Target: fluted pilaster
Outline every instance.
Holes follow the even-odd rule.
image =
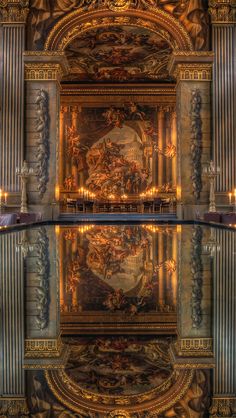
[[[236,320],[236,286],[235,282],[236,266],[235,251],[236,253],[236,239],[234,231],[216,230],[216,242],[220,247],[220,251],[216,254],[214,262],[214,310],[213,314],[214,322],[213,330],[214,336],[214,350],[216,365],[213,375],[213,396],[222,396],[226,395],[230,397],[235,397],[236,391],[236,360],[235,356],[236,338],[236,330],[235,326]]]
[[[23,57],[23,52],[25,48],[25,23],[28,11],[27,7],[28,3],[27,1],[22,2],[18,1],[7,1],[0,5],[0,22],[2,25],[2,63],[1,70],[2,74],[1,79],[1,107],[2,111],[1,116],[1,132],[0,153],[2,161],[0,171],[0,187],[10,192],[14,192],[19,191],[19,179],[16,175],[16,168],[22,165],[24,157],[24,143],[23,132],[24,110],[24,80]]]
[[[231,0],[221,1],[211,0],[209,9],[212,19],[212,47],[215,55],[214,59],[213,82],[213,154],[215,162],[221,168],[221,172],[216,181],[216,192],[226,192],[235,187],[236,183],[235,163],[236,155],[236,122],[235,118],[236,104],[236,45],[235,41],[236,33],[236,8]]]

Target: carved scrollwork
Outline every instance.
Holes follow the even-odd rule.
[[[48,98],[48,94],[44,89],[40,89],[37,96],[36,101],[37,109],[36,132],[38,132],[39,136],[37,143],[37,148],[36,157],[37,161],[36,170],[36,176],[39,182],[38,186],[39,194],[40,198],[42,198],[47,189],[47,183],[49,180],[49,158],[50,154],[49,131],[49,113]]]
[[[203,232],[201,226],[197,225],[199,226],[194,227],[192,237],[192,245],[191,264],[192,284],[193,282],[192,291],[192,301],[191,299],[192,305],[192,326],[195,328],[199,328],[201,324],[202,320],[202,310],[201,306],[202,296],[202,288],[203,282],[202,273],[203,269],[201,253]]]
[[[227,418],[231,417],[236,416],[236,410],[234,406],[235,405],[236,407],[236,403],[234,398],[229,398],[225,397],[223,398],[214,398],[213,397],[211,406],[209,410],[211,418],[223,417]]]
[[[37,239],[37,245],[36,256],[37,258],[36,265],[39,282],[38,286],[36,288],[36,297],[37,307],[38,313],[36,317],[36,323],[39,329],[43,330],[47,327],[49,319],[50,292],[49,281],[50,268],[49,247],[49,241],[46,229],[43,227],[39,229]]]
[[[200,91],[197,89],[192,90],[191,103],[190,117],[191,127],[191,149],[190,147],[193,171],[191,176],[193,189],[193,193],[196,199],[200,199],[200,193],[202,189],[202,174],[201,176],[202,169],[201,165],[202,147],[202,126],[201,111],[201,107],[202,101]]]

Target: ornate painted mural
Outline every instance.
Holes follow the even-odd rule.
[[[162,182],[161,186],[168,183],[170,190],[175,184],[175,173],[172,168],[172,160],[176,160],[176,146],[172,141],[172,137],[175,133],[175,128],[172,124],[171,106],[161,110],[163,122],[160,128],[158,124],[158,110],[157,106],[140,105],[131,101],[119,106],[99,107],[95,105],[90,107],[74,106],[62,106],[62,116],[63,124],[61,132],[62,149],[61,160],[61,191],[75,192],[81,187],[89,189],[99,200],[106,199],[111,195],[118,198],[123,195],[138,197],[141,193],[149,188],[157,185],[154,181],[154,172],[157,172],[157,155],[161,156],[163,171]]]
[[[128,9],[134,9],[140,12],[140,18],[143,10],[150,10],[154,11],[160,8],[177,19],[188,33],[193,43],[196,50],[200,50],[206,48],[208,43],[208,28],[207,1],[201,0],[202,1],[190,0],[186,1],[166,0],[118,0],[117,2],[113,0],[56,0],[52,2],[48,0],[30,0],[29,26],[29,39],[32,42],[28,49],[43,49],[44,43],[47,35],[54,25],[56,23],[67,14],[78,9],[85,12],[101,9],[116,12],[126,11]]]
[[[70,75],[66,76],[66,80],[81,81],[106,82],[134,82],[171,80],[168,73],[167,66],[172,49],[168,43],[158,35],[145,29],[129,26],[114,26],[116,27],[101,28],[88,31],[77,38],[67,47],[66,54],[71,68]]]

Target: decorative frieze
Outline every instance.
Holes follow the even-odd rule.
[[[30,64],[25,64],[25,80],[29,81],[31,80],[36,81],[34,80],[43,81],[49,81],[53,80],[60,81],[63,75],[63,72],[60,64],[54,63],[40,63],[42,64],[34,63],[28,63]]]
[[[190,149],[192,168],[193,168],[191,176],[192,183],[193,189],[193,193],[196,199],[200,199],[200,193],[202,189],[202,168],[201,164],[202,148],[202,128],[201,111],[201,107],[202,101],[200,92],[197,88],[191,91],[191,105],[190,112],[191,134],[191,142]]]
[[[177,349],[178,355],[182,356],[195,357],[213,356],[213,342],[212,338],[184,338],[177,341]]]
[[[0,22],[1,22],[5,24],[17,24],[21,23],[25,25],[29,10],[28,5],[29,7],[29,1],[27,0],[0,0]]]
[[[172,75],[176,78],[177,82],[186,80],[187,81],[212,81],[212,64],[214,57],[214,53],[210,51],[174,51],[171,56],[168,68],[171,75]]]
[[[26,339],[25,342],[25,358],[49,358],[58,357],[61,355],[62,347],[62,342],[60,337],[57,339]]]
[[[36,176],[39,182],[38,186],[39,194],[40,198],[42,198],[47,189],[47,184],[49,180],[49,161],[50,153],[49,130],[49,100],[47,91],[40,89],[38,93],[36,98],[37,112],[36,127],[36,131],[39,135],[39,138],[37,142],[37,146],[36,157],[37,161],[36,168]]]
[[[211,21],[212,23],[223,24],[236,23],[236,1],[234,0],[210,0],[209,3],[209,8],[208,10],[211,16]]]

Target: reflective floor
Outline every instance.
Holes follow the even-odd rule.
[[[38,418],[65,417],[112,418],[227,417],[236,415],[236,285],[236,234],[231,230],[214,228],[202,225],[160,225],[156,224],[134,225],[89,225],[56,225],[41,226],[0,235],[1,304],[0,345],[0,417],[31,417]]]

